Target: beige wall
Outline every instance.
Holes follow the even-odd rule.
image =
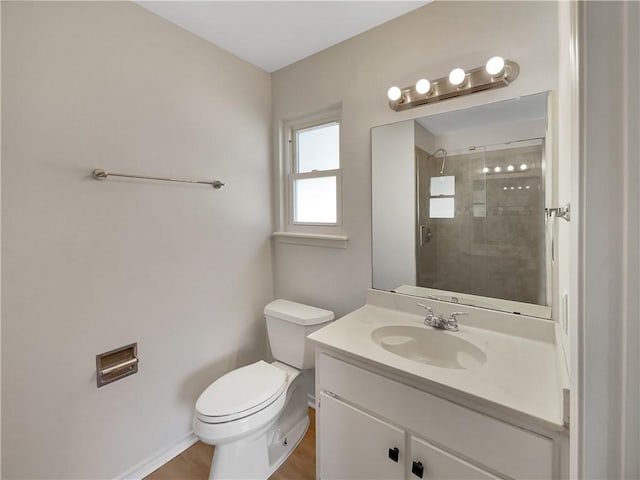
[[[271,264],[270,75],[132,4],[122,2],[2,3],[2,455],[2,478],[114,478],[190,434],[194,402],[204,387],[223,372],[264,356],[263,306],[273,298]],[[140,373],[97,390],[95,383],[95,354],[138,341],[140,358]],[[228,186],[219,192],[207,187],[111,179],[99,183],[89,176],[95,167],[120,172],[222,180]]]
[[[557,5],[551,2],[435,2],[274,73],[272,80],[273,115],[276,126],[281,120],[316,111],[338,103],[342,104],[342,142],[344,227],[350,238],[346,250],[275,243],[275,295],[328,308],[342,315],[364,303],[366,289],[371,286],[371,168],[370,127],[434,113],[476,105],[557,88]],[[434,78],[446,75],[453,66],[477,67],[495,53],[517,61],[521,66],[520,77],[509,87],[425,106],[401,113],[393,112],[387,105],[386,92],[390,85],[406,86],[425,75]]]

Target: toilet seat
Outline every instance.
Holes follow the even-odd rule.
[[[196,416],[200,421],[211,424],[229,422],[244,418],[262,410],[272,404],[285,393],[288,374],[281,369],[262,361],[251,364],[232,371],[224,375],[214,382],[201,394],[196,403]]]

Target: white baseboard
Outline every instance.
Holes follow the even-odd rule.
[[[316,408],[315,395],[310,393],[308,395],[308,406],[314,409]]]
[[[161,450],[150,456],[129,470],[117,477],[117,480],[140,480],[147,476],[197,442],[198,439],[193,432],[192,432],[172,446]]]

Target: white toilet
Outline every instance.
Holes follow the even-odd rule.
[[[334,317],[333,312],[285,300],[279,299],[267,305],[264,310],[271,350],[276,361],[270,364],[262,361],[231,371],[215,381],[201,394],[196,403],[193,425],[195,434],[205,443],[216,445],[209,479],[267,479],[287,458],[302,438],[308,427],[307,395],[301,386],[302,380],[301,370],[313,368],[315,363],[314,351],[308,344],[306,336],[332,321]]]

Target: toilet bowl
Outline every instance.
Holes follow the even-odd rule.
[[[265,316],[271,349],[276,362],[270,363],[259,361],[232,371],[217,379],[201,394],[196,403],[193,425],[195,434],[205,443],[216,445],[209,479],[266,479],[284,462],[301,440],[309,425],[306,393],[302,387],[303,369],[313,368],[314,363],[313,350],[307,347],[306,336],[333,320],[333,312],[284,300],[276,300],[265,307]]]

